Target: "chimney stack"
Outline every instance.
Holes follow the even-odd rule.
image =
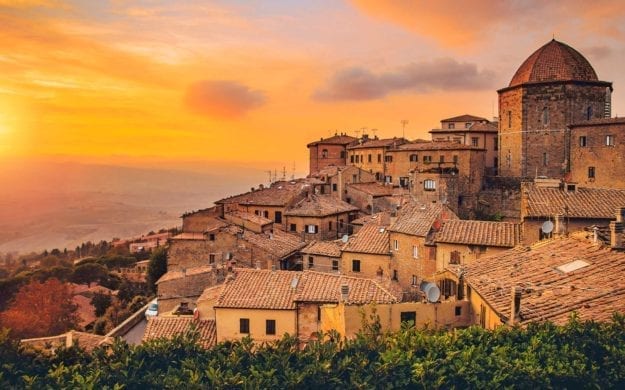
[[[349,292],[349,285],[345,284],[343,284],[340,286],[341,298],[342,302],[346,302],[348,300]]]
[[[599,237],[598,230],[599,232],[599,227],[595,226],[593,228],[593,243],[594,245],[598,245],[599,243]]]
[[[516,324],[520,319],[520,314],[521,296],[522,292],[521,288],[517,286],[513,286],[511,289],[511,309],[510,318],[508,324],[512,326]]]
[[[563,216],[561,214],[558,214],[554,215],[554,231],[553,229],[554,236],[559,235],[563,232],[563,228],[562,224],[563,220]]]

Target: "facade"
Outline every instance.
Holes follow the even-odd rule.
[[[340,133],[326,139],[322,138],[318,141],[313,142],[307,145],[309,152],[309,175],[313,175],[329,166],[343,166],[347,165],[347,146],[356,142],[357,138],[351,137],[346,134]]]
[[[341,273],[341,248],[344,243],[340,240],[333,241],[313,241],[301,250],[302,256],[302,264],[303,270],[313,270],[318,272]]]
[[[371,183],[356,183],[348,185],[345,189],[347,201],[357,207],[362,211],[368,214],[377,213],[386,210],[390,210],[394,203],[391,198],[395,193],[393,186],[382,184],[378,182],[373,182]]]
[[[561,179],[568,169],[568,149],[569,143],[567,126],[572,123],[609,117],[612,86],[610,82],[600,81],[590,63],[578,52],[569,46],[554,39],[540,48],[524,61],[513,77],[508,87],[499,90],[499,174],[504,176],[521,177],[543,176]]]
[[[358,208],[332,196],[311,194],[288,209],[284,214],[285,223],[289,232],[300,236],[304,241],[319,240],[330,240],[339,238],[343,235],[349,233],[349,223],[355,218]]]
[[[382,220],[375,220],[364,225],[357,233],[350,237],[347,243],[343,246],[341,256],[341,270],[342,274],[357,277],[375,279],[379,281],[386,281],[391,280],[392,276],[391,269],[391,255],[390,251],[388,226],[381,224]]]
[[[369,172],[351,165],[349,166],[329,166],[312,175],[312,177],[320,179],[322,183],[316,193],[323,194],[327,194],[347,202],[348,195],[347,192],[347,186],[354,183],[366,183],[375,182],[375,176]]]
[[[392,157],[387,155],[387,151],[407,142],[404,138],[381,139],[375,138],[371,139],[364,135],[357,144],[352,145],[347,148],[348,152],[348,163],[371,173],[375,175],[376,181],[391,182],[391,178],[389,178],[387,170],[388,165],[392,163]]]
[[[584,187],[595,188],[625,188],[625,176],[622,168],[625,164],[625,118],[608,118],[588,121],[570,125],[571,148],[570,155],[571,166],[570,181]]]

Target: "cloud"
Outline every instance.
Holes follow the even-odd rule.
[[[219,80],[203,80],[194,83],[188,87],[184,100],[187,107],[193,112],[203,115],[222,118],[234,118],[242,116],[248,111],[258,107],[264,104],[266,100],[265,94],[261,91],[253,90],[246,86],[233,81]]]
[[[594,58],[592,59],[600,60],[608,58],[613,55],[613,49],[607,46],[600,45],[598,46],[592,46],[581,49],[581,53],[583,53],[589,57]]]
[[[314,99],[324,101],[353,100],[369,100],[381,98],[393,93],[405,91],[417,93],[423,93],[433,91],[452,91],[483,90],[493,88],[494,72],[487,70],[479,70],[475,64],[469,63],[461,63],[448,58],[426,62],[412,63],[397,69],[393,72],[375,74],[368,70],[356,67],[345,69],[338,72],[322,87],[313,94]]]

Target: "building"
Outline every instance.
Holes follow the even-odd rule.
[[[612,83],[599,80],[592,66],[581,54],[571,47],[554,39],[540,48],[526,59],[513,76],[508,86],[499,90],[499,175],[514,177],[527,177],[544,176],[552,178],[560,178],[567,172],[569,162],[568,153],[569,141],[567,126],[573,123],[610,117]]]
[[[370,183],[355,183],[347,185],[345,192],[346,192],[346,201],[357,207],[364,212],[369,214],[376,213],[386,210],[390,210],[397,203],[393,201],[393,196],[396,192],[391,185],[384,185],[378,182],[372,182]]]
[[[392,156],[387,155],[387,151],[407,142],[404,138],[380,139],[376,137],[371,139],[368,136],[364,135],[357,143],[347,147],[348,155],[348,163],[371,173],[375,175],[376,180],[390,183],[393,179],[388,175],[387,168],[388,164],[393,163]]]
[[[329,166],[343,166],[347,165],[347,146],[348,146],[357,142],[357,138],[341,133],[326,139],[321,138],[320,140],[308,144],[310,158],[309,169],[309,175],[313,175]]]
[[[570,181],[584,187],[595,188],[625,188],[625,176],[622,169],[625,164],[625,118],[608,118],[604,119],[597,119],[569,125],[571,141],[570,162],[571,162]]]
[[[194,307],[198,298],[202,295],[203,291],[209,287],[223,283],[226,273],[226,267],[206,265],[186,269],[176,270],[169,270],[156,282],[157,290],[157,295],[160,314],[173,311],[183,302],[188,306]]]
[[[153,317],[148,319],[142,342],[157,340],[161,339],[168,340],[181,335],[193,329],[198,335],[198,344],[205,348],[210,348],[216,344],[216,329],[215,320],[195,319],[191,316],[181,316],[177,317]]]
[[[304,270],[312,270],[320,272],[340,273],[341,253],[341,248],[344,243],[340,240],[335,240],[333,241],[313,241],[301,250],[302,258],[302,265]]]
[[[390,251],[388,225],[385,225],[382,219],[372,220],[360,228],[358,232],[350,237],[342,249],[341,256],[341,264],[340,269],[343,274],[357,277],[375,279],[379,281],[390,280],[392,276],[391,273],[391,255]]]
[[[445,221],[439,231],[435,233],[434,240],[436,247],[436,271],[444,270],[449,264],[462,265],[470,264],[485,256],[490,256],[514,247],[521,243],[521,225],[517,223],[467,220],[456,219]]]
[[[349,166],[329,166],[320,170],[311,176],[319,179],[324,184],[318,185],[319,190],[318,194],[329,194],[342,200],[347,202],[347,186],[353,183],[369,183],[375,181],[375,177],[373,174],[351,165]]]

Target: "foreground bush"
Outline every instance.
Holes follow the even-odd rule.
[[[503,327],[494,331],[487,331],[477,327],[449,332],[407,329],[394,333],[380,334],[376,327],[370,326],[353,340],[341,340],[336,334],[322,335],[323,341],[309,343],[304,349],[299,349],[297,340],[287,335],[276,343],[256,345],[249,339],[222,343],[209,350],[197,346],[195,333],[191,332],[169,341],[159,340],[135,347],[119,342],[89,355],[76,348],[57,351],[56,356],[46,357],[28,353],[0,333],[0,387],[73,388],[342,388],[625,388],[625,317],[616,316],[608,323],[580,322],[573,317],[567,325],[534,324],[525,329]]]

